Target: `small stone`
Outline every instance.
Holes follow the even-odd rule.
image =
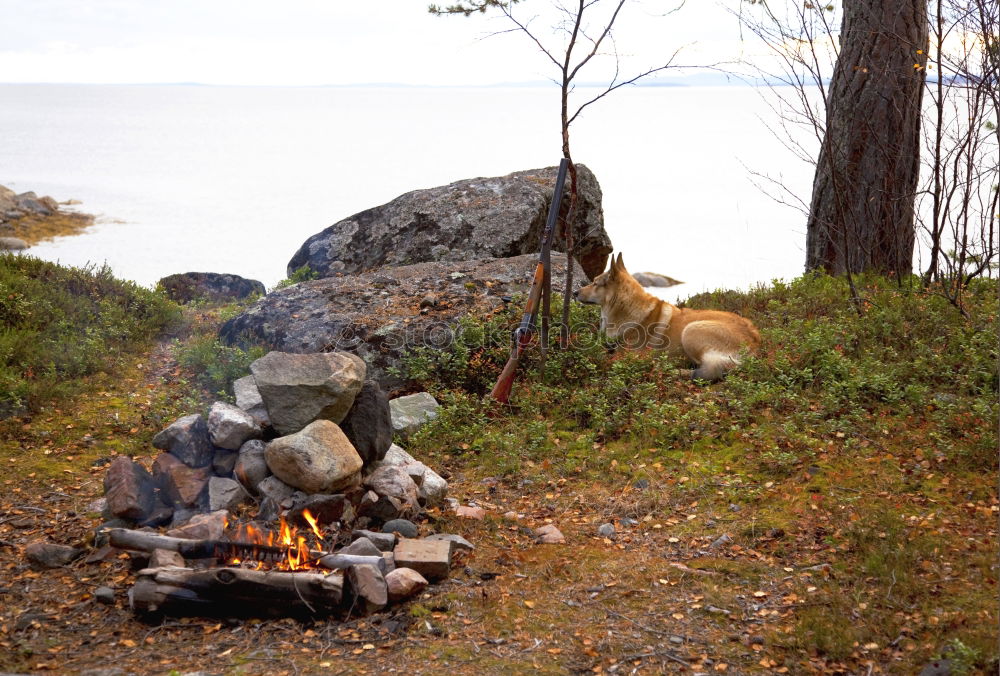
[[[624,527],[630,528],[636,526],[640,523],[636,519],[628,518],[623,518],[618,521]]]
[[[363,612],[368,613],[377,611],[385,607],[388,602],[388,597],[386,581],[382,574],[376,566],[371,564],[357,564],[349,567],[346,576],[350,591],[357,601],[361,603]]]
[[[150,556],[149,563],[149,568],[174,567],[185,567],[185,560],[179,552],[161,549],[154,549]]]
[[[479,507],[472,506],[460,505],[455,510],[456,515],[462,518],[466,518],[480,521],[484,519],[486,514],[485,510]]]
[[[504,513],[503,517],[504,519],[513,521],[518,520],[519,517],[516,511],[509,511]]]
[[[249,501],[250,496],[237,481],[228,478],[216,477],[211,477],[208,482],[208,500],[209,510],[213,511],[222,510],[233,511],[236,507]]]
[[[83,550],[69,546],[43,542],[33,542],[25,547],[25,555],[32,566],[39,569],[64,567],[82,554]]]
[[[223,402],[214,402],[209,412],[207,425],[211,442],[216,446],[223,449],[238,450],[247,440],[261,437],[261,428],[255,419],[248,413],[236,406]]]
[[[418,537],[419,533],[417,526],[407,519],[394,519],[383,524],[382,533],[396,533],[400,536],[406,538],[414,538]]]
[[[367,556],[381,556],[382,552],[372,541],[365,537],[361,537],[341,549],[335,553],[348,555]]]
[[[265,460],[266,446],[262,440],[250,440],[241,446],[233,471],[235,477],[250,493],[257,494],[257,486],[271,474]]]
[[[236,463],[239,457],[238,452],[224,449],[217,449],[213,458],[212,467],[212,471],[216,476],[228,478],[232,478]]]
[[[253,417],[262,428],[270,426],[270,420],[265,406],[256,385],[253,375],[249,375],[232,382],[232,386],[237,406]]]
[[[739,505],[732,503],[730,503],[728,507],[729,511],[733,512],[737,512],[741,511],[741,507]]]
[[[385,577],[389,602],[396,602],[404,600],[418,594],[428,586],[428,582],[420,573],[413,569],[405,567],[399,567],[388,573]]]
[[[352,532],[352,539],[365,538],[372,542],[381,552],[391,552],[394,548],[398,539],[394,533],[382,533],[374,532],[369,530],[359,529]]]
[[[225,529],[229,513],[224,510],[203,514],[196,514],[182,527],[172,529],[165,532],[168,536],[192,539],[203,539],[216,540],[221,539]]]
[[[433,534],[423,539],[428,540],[437,540],[450,542],[450,552],[453,557],[457,551],[470,552],[476,548],[471,542],[459,535],[453,534]]]
[[[342,520],[349,505],[344,494],[316,494],[308,495],[301,499],[296,499],[287,515],[288,520],[295,522],[303,526],[307,526],[307,521],[302,514],[307,511],[320,526],[330,524]]]
[[[669,640],[672,644],[677,645],[682,645],[685,641],[683,637],[674,635],[675,636],[670,636]]]
[[[211,465],[214,454],[214,448],[210,440],[207,423],[201,415],[193,414],[179,419],[153,437],[152,442],[154,447],[169,452],[189,467],[198,468]]]
[[[565,543],[565,538],[556,526],[552,524],[548,524],[534,530],[536,542],[543,544],[561,544]]]
[[[616,534],[616,529],[612,523],[605,523],[598,527],[597,532],[600,537],[607,538],[614,538]]]
[[[269,498],[279,505],[285,500],[290,497],[295,493],[295,489],[282,481],[275,476],[268,476],[258,484],[257,488],[258,494],[264,498]]]
[[[727,534],[723,534],[711,543],[710,549],[716,549],[720,547],[724,546],[733,542],[732,538]]]
[[[435,581],[447,578],[450,573],[451,557],[451,543],[441,540],[427,540],[401,539],[394,550],[395,564],[400,568],[412,568],[430,581]]]
[[[640,490],[644,490],[648,488],[650,484],[648,479],[638,479],[633,484],[635,488]]]
[[[106,586],[101,586],[94,590],[93,595],[96,601],[105,605],[113,605],[115,602],[115,594],[114,590]]]
[[[437,302],[437,297],[433,294],[427,294],[419,301],[419,307],[423,308],[432,307],[436,306]]]

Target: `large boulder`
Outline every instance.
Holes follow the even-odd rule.
[[[139,521],[150,515],[155,505],[154,498],[154,484],[153,479],[144,468],[125,456],[118,456],[110,464],[104,478],[104,485],[108,511],[114,516]]]
[[[362,460],[338,426],[327,420],[316,420],[297,433],[273,440],[267,446],[265,455],[268,466],[277,478],[289,485],[309,493],[332,493],[353,483],[362,467]]]
[[[296,432],[315,420],[323,419],[338,423],[342,421],[352,406],[365,380],[366,368],[364,361],[356,355],[345,352],[321,352],[310,354],[296,354],[272,351],[251,364],[251,371],[273,427],[281,434]]]
[[[460,318],[468,314],[484,316],[503,307],[510,297],[529,290],[537,260],[537,253],[511,258],[445,263],[423,263],[348,276],[303,282],[271,293],[220,327],[220,337],[225,343],[239,345],[262,344],[283,352],[308,353],[335,349],[346,350],[361,356],[368,365],[368,377],[375,379],[387,390],[401,386],[406,381],[388,371],[399,363],[409,347],[420,345],[444,347],[451,343]],[[563,289],[566,259],[564,254],[552,254],[552,289],[560,294]],[[575,264],[574,290],[586,282],[582,270]]]
[[[210,409],[207,422],[210,439],[215,446],[222,449],[237,450],[247,441],[261,436],[260,426],[253,416],[237,406],[223,402],[215,402]]]
[[[266,291],[264,286],[260,281],[248,279],[234,274],[203,272],[189,272],[171,275],[160,279],[158,285],[162,287],[168,297],[179,303],[186,303],[196,300],[223,301],[241,300],[253,295],[264,295]]]
[[[305,265],[321,277],[362,272],[382,267],[430,261],[457,261],[498,257],[509,257],[536,252],[552,198],[557,167],[511,173],[501,177],[467,179],[439,187],[409,192],[386,204],[355,214],[310,237],[293,256],[288,265],[288,275]],[[576,257],[590,279],[602,273],[613,247],[604,229],[600,187],[591,170],[578,163],[578,198],[573,225]],[[557,235],[552,246],[557,250],[564,250],[564,240]],[[569,199],[563,199],[563,215],[569,209]]]

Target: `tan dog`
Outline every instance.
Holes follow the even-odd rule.
[[[629,349],[649,348],[668,351],[672,354],[688,358],[699,367],[689,373],[693,378],[712,381],[722,378],[727,371],[739,364],[741,350],[755,351],[760,343],[760,336],[752,322],[731,312],[680,308],[647,293],[626,269],[620,253],[608,270],[575,293],[575,298],[584,303],[601,305],[601,328],[609,338],[622,340]]]

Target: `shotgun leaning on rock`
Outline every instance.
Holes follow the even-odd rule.
[[[520,356],[530,343],[534,332],[541,299],[550,275],[551,249],[553,235],[559,215],[563,192],[569,161],[565,157],[560,161],[554,192],[547,218],[546,224],[541,237],[541,248],[525,310],[518,328],[514,330],[511,355],[491,392],[491,397],[502,404],[508,402]]]

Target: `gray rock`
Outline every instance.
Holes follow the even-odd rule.
[[[391,390],[407,383],[406,377],[389,372],[389,368],[401,366],[403,357],[412,346],[425,345],[438,349],[451,345],[462,318],[469,314],[485,314],[503,306],[505,297],[528,291],[537,261],[536,253],[513,258],[451,263],[425,263],[396,268],[386,268],[359,275],[308,281],[272,292],[220,328],[220,340],[230,345],[262,344],[276,350],[295,353],[313,353],[331,349],[346,350],[362,357],[368,365],[368,378],[377,380],[384,389]],[[553,291],[562,292],[566,260],[563,254],[552,254]],[[426,315],[415,314],[414,309],[429,289],[434,289],[442,302]],[[582,271],[576,266],[575,289],[586,281]],[[460,273],[460,278],[453,278],[450,273]],[[386,288],[386,297],[379,293]]]
[[[362,529],[352,531],[351,537],[354,539],[363,538],[367,539],[374,544],[381,552],[391,552],[396,545],[397,539],[394,533],[388,532],[380,533]]]
[[[307,525],[306,519],[302,516],[307,510],[319,525],[324,525],[339,521],[352,509],[344,494],[317,494],[306,496],[301,499],[295,500],[287,515],[288,520],[303,526]]]
[[[381,497],[392,498],[402,503],[401,514],[415,514],[419,513],[418,491],[417,486],[406,472],[401,467],[389,465],[380,465],[375,471],[364,480],[364,485]]]
[[[428,506],[435,506],[443,503],[447,495],[448,485],[447,481],[423,463],[415,459],[403,449],[397,445],[393,444],[388,451],[380,464],[388,466],[392,465],[402,467],[411,477],[418,486],[418,498],[421,504]],[[414,475],[418,475],[422,478],[417,482]]]
[[[385,577],[389,602],[396,602],[404,600],[418,594],[428,586],[428,581],[416,571],[410,568],[401,567],[391,570]]]
[[[0,237],[0,250],[23,250],[29,247],[28,243],[23,239],[12,237]]]
[[[605,523],[598,527],[597,532],[598,536],[605,538],[614,538],[616,534],[616,529],[612,523]]]
[[[362,466],[362,460],[338,426],[328,420],[316,420],[300,431],[274,440],[267,445],[265,456],[268,466],[275,476],[290,485],[309,493],[329,493],[353,484]]]
[[[423,538],[427,540],[438,540],[450,542],[450,551],[452,556],[459,551],[470,552],[475,549],[474,545],[462,536],[455,534],[434,534]]]
[[[361,457],[366,469],[382,459],[392,443],[393,430],[388,397],[376,381],[366,380],[356,397],[350,410],[340,424],[342,430]]]
[[[393,432],[405,438],[412,434],[429,421],[437,417],[437,410],[440,406],[434,397],[425,391],[393,399],[389,402]]]
[[[236,405],[254,418],[261,427],[270,427],[270,421],[267,411],[259,392],[253,375],[249,375],[236,380],[232,384]]]
[[[337,551],[338,554],[365,556],[381,556],[382,552],[373,542],[366,537],[359,537],[350,544]]]
[[[222,510],[233,511],[236,507],[249,501],[250,496],[237,481],[228,478],[212,477],[208,481],[208,508],[212,511]]]
[[[367,564],[359,564],[349,567],[345,578],[350,594],[355,600],[355,605],[360,607],[363,612],[368,613],[382,609],[387,605],[388,601],[386,582],[381,572],[375,565]]]
[[[192,414],[179,419],[153,437],[152,442],[154,447],[169,452],[190,467],[198,468],[211,465],[214,454],[214,448],[210,439],[207,425],[205,419],[200,414]]]
[[[213,473],[217,476],[231,478],[233,475],[236,463],[239,457],[239,453],[235,451],[224,449],[217,449],[213,457],[212,468]]]
[[[382,533],[397,533],[400,537],[411,538],[415,538],[419,536],[419,531],[416,525],[407,519],[393,519],[383,524]]]
[[[729,544],[733,542],[732,538],[728,534],[724,534],[719,537],[710,544],[710,549],[716,549],[724,546]]]
[[[112,588],[105,586],[101,586],[94,590],[93,595],[97,602],[106,605],[113,605],[115,602],[115,593]]]
[[[632,275],[641,286],[646,287],[664,288],[682,284],[682,282],[665,275],[649,272],[632,273]]]
[[[246,441],[261,437],[261,430],[256,420],[248,413],[236,406],[223,402],[215,402],[209,412],[207,425],[211,442],[221,449],[238,450]]]
[[[154,461],[153,468],[153,474],[160,489],[160,496],[172,507],[180,507],[197,508],[202,506],[211,471],[211,467],[189,467],[174,455],[169,453],[160,453]]]
[[[258,485],[271,474],[270,470],[267,466],[265,456],[266,444],[261,440],[250,440],[240,448],[239,455],[233,470],[234,475],[251,494],[258,494]]]
[[[341,273],[353,274],[386,266],[429,261],[456,261],[535,254],[553,194],[557,167],[511,173],[501,177],[467,179],[444,186],[407,193],[384,205],[361,212],[339,222],[309,238],[289,261],[288,275],[306,264],[322,278]],[[573,223],[576,257],[591,279],[602,272],[613,246],[604,230],[600,188],[595,177],[584,165],[577,164],[579,197]],[[561,233],[557,233],[552,246],[557,250],[565,249]],[[563,201],[563,210],[569,210],[568,200]]]
[[[953,668],[952,661],[948,659],[937,659],[926,664],[920,671],[919,676],[951,676],[956,672]]]
[[[45,542],[33,542],[25,547],[25,556],[34,568],[56,568],[66,566],[81,555],[84,551],[74,547]]]
[[[241,300],[254,295],[264,295],[267,291],[261,282],[244,278],[233,274],[190,272],[171,275],[160,279],[158,285],[163,288],[167,296],[178,303],[186,303],[196,300],[223,301]]]
[[[250,365],[259,392],[263,400],[273,427],[282,435],[299,431],[312,422],[321,419],[339,423],[346,416],[363,384],[366,370],[364,361],[355,355],[344,352],[297,354],[272,351]]]
[[[553,524],[547,524],[534,530],[536,542],[543,544],[561,544],[565,543],[565,538],[559,529]]]
[[[171,566],[178,567],[185,567],[185,561],[182,555],[175,551],[160,549],[155,549],[150,556],[148,567],[153,568],[167,567]]]
[[[268,476],[257,485],[258,494],[263,498],[272,500],[275,504],[280,506],[282,502],[291,497],[295,491],[294,487],[287,484],[282,481],[276,476]]]
[[[194,515],[185,525],[166,531],[167,536],[192,539],[205,539],[218,540],[223,536],[229,514],[224,510]]]
[[[109,511],[113,516],[137,521],[149,517],[155,505],[153,479],[144,468],[125,456],[118,456],[109,465],[104,478],[105,495]]]

